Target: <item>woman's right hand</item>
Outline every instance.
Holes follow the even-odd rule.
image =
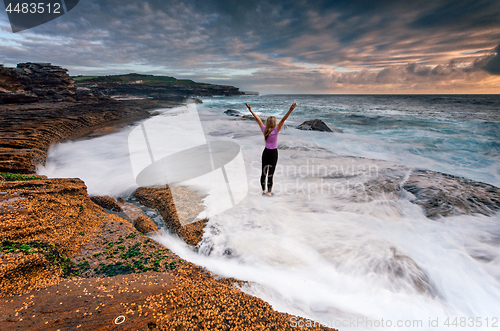
[[[264,125],[262,121],[257,114],[255,114],[252,110],[250,105],[246,103],[245,104],[254,117],[257,121],[259,125],[259,127],[265,126]]]

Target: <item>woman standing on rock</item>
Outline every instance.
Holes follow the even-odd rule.
[[[285,121],[294,109],[297,103],[293,103],[287,113],[278,124],[275,116],[269,116],[266,121],[266,125],[264,125],[258,115],[253,112],[249,104],[245,103],[245,104],[257,121],[265,137],[265,148],[262,154],[262,164],[261,185],[263,193],[272,196],[273,177],[278,158],[277,141],[279,132],[282,128]],[[266,187],[266,174],[267,176],[267,190]]]

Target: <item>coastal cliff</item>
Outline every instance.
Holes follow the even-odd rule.
[[[167,101],[184,102],[187,98],[199,96],[228,96],[245,94],[236,87],[195,82],[191,80],[179,80],[173,77],[135,74],[103,76],[82,76],[70,77],[66,69],[46,63],[29,63],[19,63],[16,68],[7,68],[0,64],[0,104],[26,103],[40,101],[85,101],[103,99],[111,97],[124,98],[131,97]]]
[[[144,75],[131,73],[126,75],[101,76],[97,77],[89,76],[80,76],[74,77],[79,87],[90,89],[94,95],[102,95],[118,97],[138,97],[181,102],[185,101],[188,97],[207,96],[212,96],[217,95],[221,96],[244,95],[237,87],[212,84],[198,83],[191,80],[179,80],[172,77],[164,76]]]

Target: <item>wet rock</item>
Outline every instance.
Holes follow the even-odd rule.
[[[42,290],[19,296],[9,297],[10,305],[0,305],[0,329],[5,330],[76,330],[80,329],[97,330],[112,330],[117,328],[113,322],[117,316],[123,315],[127,317],[123,324],[118,326],[123,330],[148,330],[147,325],[156,321],[154,314],[156,309],[148,306],[148,297],[162,294],[172,288],[177,282],[175,277],[164,273],[152,272],[147,273],[101,278],[95,278],[75,280],[64,280],[59,284],[50,286]],[[128,312],[134,310],[134,314],[125,314],[123,305],[132,301],[133,305],[126,308]],[[141,304],[141,310],[137,309]],[[17,318],[11,318],[16,314]]]
[[[413,170],[407,181],[403,184],[403,188],[414,195],[416,199],[413,202],[423,207],[428,218],[436,218],[454,215],[473,214],[491,215],[500,209],[500,188],[487,184],[465,178],[428,170]]]
[[[105,209],[107,209],[116,212],[122,212],[122,209],[115,199],[109,196],[93,196],[89,198],[95,203]]]
[[[189,244],[194,246],[200,241],[203,234],[203,229],[208,221],[207,219],[191,222],[203,209],[199,210],[198,207],[200,197],[194,192],[190,191],[186,188],[170,187],[166,185],[159,187],[140,187],[134,193],[134,197],[138,199],[145,206],[156,209],[163,218],[170,231],[177,234]],[[176,198],[175,202],[179,204],[179,212],[174,202],[174,194]]]
[[[170,191],[174,200],[177,214],[181,227],[196,221],[199,214],[204,211],[205,207],[203,204],[203,199],[207,196],[201,196],[195,191],[184,186],[169,186]]]
[[[184,240],[188,245],[195,246],[200,242],[204,233],[204,229],[209,219],[203,219],[180,227],[178,233]]]
[[[134,192],[134,196],[139,202],[148,207],[156,209],[159,212],[168,228],[173,232],[176,233],[181,226],[170,189],[167,185],[160,187],[140,187]]]
[[[327,132],[334,132],[343,133],[343,131],[333,126],[333,130],[329,127],[322,121],[318,119],[314,119],[316,120],[306,121],[304,122],[298,126],[297,125],[297,129],[304,130],[309,130]]]
[[[140,207],[129,202],[127,202],[121,197],[119,198],[118,199],[118,203],[121,209],[125,215],[124,219],[125,218],[131,221],[132,225],[136,219],[142,216],[146,217],[146,215]]]
[[[167,248],[138,231],[131,222],[121,219],[115,215],[109,215],[110,217],[104,218],[103,223],[96,227],[95,232],[91,238],[81,246],[79,252],[72,260],[78,267],[80,276],[85,277],[108,277],[125,274],[146,272],[151,270],[159,273],[173,272],[179,267],[188,263]]]
[[[113,212],[117,212],[119,216],[130,221],[138,231],[144,234],[151,234],[158,233],[159,229],[157,225],[147,216],[139,206],[132,204],[134,203],[126,202],[121,196],[117,201],[110,197],[105,196],[105,197],[93,197],[91,198],[93,201],[102,207]],[[97,203],[95,200],[98,198]]]
[[[243,115],[241,118],[244,120],[252,120],[256,121],[255,120],[254,116],[250,114],[251,115]],[[267,116],[259,116],[263,123],[265,124],[266,120],[267,120]]]
[[[134,225],[135,228],[140,232],[144,234],[153,234],[158,232],[159,230],[158,226],[149,218],[147,216],[143,216],[141,215],[133,221]]]
[[[224,114],[225,114],[229,116],[242,117],[243,115],[242,113],[236,110],[229,109],[224,112]]]
[[[428,294],[432,296],[435,296],[437,292],[433,286],[432,286],[428,277],[425,273],[417,264],[414,260],[409,257],[398,252],[393,246],[391,249],[392,256],[375,267],[374,271],[378,273],[390,275],[392,285],[398,290],[408,284],[409,284],[419,292]]]
[[[65,280],[59,284],[19,296],[11,296],[5,299],[9,304],[0,305],[0,328],[7,330],[82,330],[212,330],[218,328],[236,330],[291,330],[290,321],[294,319],[310,326],[307,330],[334,330],[304,318],[278,312],[263,300],[242,292],[233,285],[240,281],[229,278],[216,278],[200,268],[192,265],[181,268],[173,275],[156,272],[85,279]],[[124,324],[114,325],[114,320],[121,315],[125,316]]]

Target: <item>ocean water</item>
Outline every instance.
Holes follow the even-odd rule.
[[[243,155],[249,191],[247,197],[234,207],[210,218],[197,253],[176,237],[166,232],[156,238],[182,257],[221,275],[249,281],[242,289],[269,302],[275,309],[308,318],[328,326],[344,329],[442,330],[452,328],[489,329],[500,326],[500,213],[490,216],[468,215],[428,219],[420,207],[411,202],[414,197],[408,192],[396,192],[384,188],[387,182],[403,183],[413,168],[431,169],[500,186],[500,96],[358,96],[271,95],[205,98],[197,108],[207,141],[224,140],[239,143]],[[46,165],[40,167],[38,172],[53,177],[80,177],[86,182],[90,194],[128,197],[137,186],[131,168],[126,140],[132,127],[110,135],[87,140],[58,144],[51,147]],[[279,136],[279,158],[273,197],[262,197],[259,182],[263,138],[255,122],[224,115],[226,109],[235,109],[247,114],[244,102],[248,102],[258,114],[282,117],[292,102],[299,104]],[[340,128],[344,133],[328,133],[296,130],[295,126],[309,119],[320,119],[329,125]],[[202,183],[193,184],[192,188],[204,193]],[[204,200],[208,208],[217,201],[208,197]],[[158,116],[170,116],[176,110],[165,110]],[[306,320],[291,320],[289,325],[298,326]]]
[[[249,114],[243,102],[249,103],[257,114],[283,116],[292,102],[297,102],[298,106],[286,123],[295,126],[307,120],[318,119],[343,130],[345,134],[332,137],[319,134],[311,134],[307,136],[311,141],[338,154],[396,161],[411,166],[424,168],[448,173],[500,186],[500,95],[488,95],[398,96],[347,96],[325,95],[316,96],[306,95],[270,96],[246,96],[227,98],[213,98],[206,100],[203,106],[217,113],[221,109],[234,109]]]

